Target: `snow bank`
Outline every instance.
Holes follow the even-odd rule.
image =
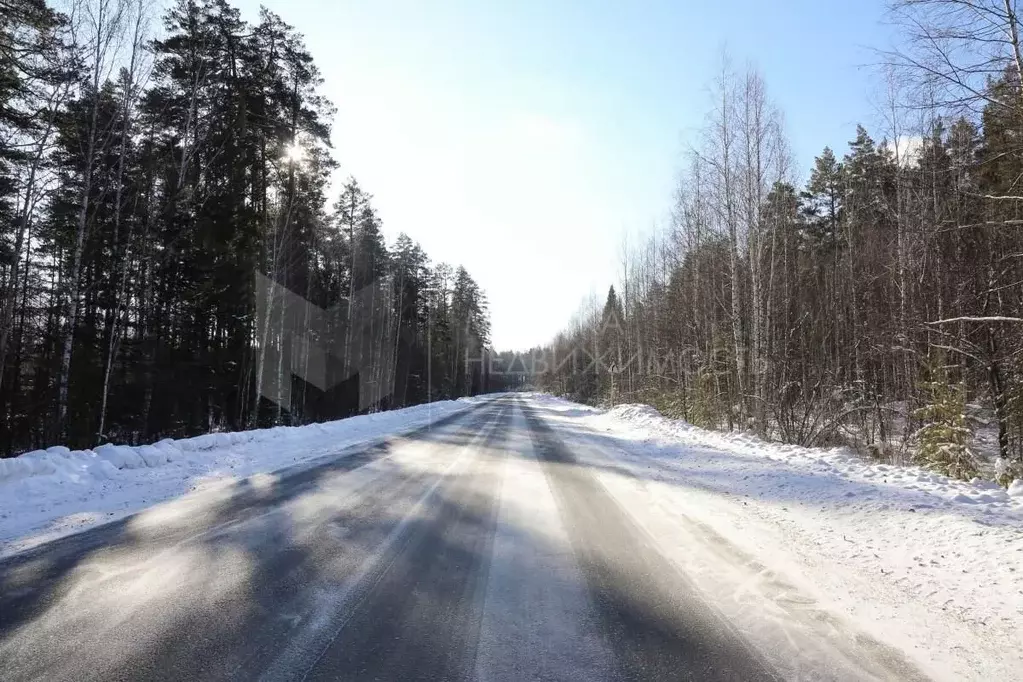
[[[116,519],[200,487],[225,483],[243,476],[272,471],[323,456],[358,443],[417,428],[490,398],[481,396],[365,415],[331,422],[294,427],[277,427],[239,432],[212,433],[185,439],[165,439],[156,443],[138,446],[105,444],[90,450],[73,451],[63,445],[26,453],[13,458],[0,459],[0,556],[18,552],[40,543],[104,522]]]
[[[653,407],[641,404],[623,404],[602,413],[602,419],[616,424],[647,429],[658,436],[681,444],[705,446],[745,455],[812,468],[816,475],[828,474],[856,482],[868,482],[934,496],[937,503],[945,502],[973,506],[973,510],[988,516],[987,520],[1014,525],[1023,523],[1023,480],[1016,480],[1007,491],[994,482],[976,478],[969,482],[960,481],[917,466],[897,466],[867,462],[848,448],[809,448],[796,445],[766,442],[749,434],[705,430],[682,421],[665,418]]]

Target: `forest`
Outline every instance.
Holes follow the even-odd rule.
[[[331,178],[344,167],[329,145],[334,105],[319,93],[322,79],[298,32],[267,9],[249,24],[224,0],[176,0],[159,22],[148,0],[69,0],[57,6],[44,0],[0,0],[0,457],[61,442],[75,448],[284,424],[292,425],[480,392],[486,388],[489,320],[485,294],[465,269],[432,262],[416,242],[403,234],[387,245],[371,195],[351,176],[334,192]],[[345,343],[331,381],[316,386],[290,374],[295,361],[310,363],[310,350],[325,339],[293,340],[293,330],[277,324],[291,296],[270,296],[269,313],[258,306],[257,274],[317,308],[344,310],[349,329],[371,319],[378,339],[372,360],[354,362]],[[262,388],[269,385],[291,397],[284,405]]]
[[[622,251],[620,279],[603,300],[590,300],[542,355],[540,387],[596,404],[643,402],[702,427],[748,430],[780,441],[817,446],[847,444],[885,462],[913,461],[966,480],[985,473],[1005,484],[1023,473],[1023,61],[1015,4],[1001,0],[901,0],[891,3],[888,19],[899,33],[899,47],[877,53],[878,129],[855,128],[845,149],[823,148],[802,181],[786,138],[783,114],[771,101],[764,76],[755,67],[735,68],[726,58],[712,89],[704,127],[687,152],[668,226]],[[982,457],[973,435],[983,427],[993,433],[991,457]]]

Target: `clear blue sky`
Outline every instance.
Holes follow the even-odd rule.
[[[752,60],[764,74],[772,97],[785,114],[787,132],[804,178],[815,155],[827,144],[843,152],[857,122],[875,123],[877,80],[871,49],[888,43],[883,0],[558,1],[498,0],[242,0],[239,4],[245,19],[255,20],[261,3],[301,31],[326,81],[324,90],[339,109],[332,136],[341,176],[353,174],[374,197],[389,239],[404,230],[436,260],[465,265],[487,291],[491,304],[494,345],[500,349],[521,349],[550,340],[592,290],[602,296],[618,274],[622,239],[665,223],[681,155],[708,111],[708,89],[725,47],[736,65]]]

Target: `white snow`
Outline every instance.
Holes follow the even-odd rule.
[[[116,519],[196,490],[228,485],[250,475],[275,471],[336,453],[344,448],[422,427],[455,412],[467,409],[490,396],[439,402],[299,427],[279,427],[238,432],[212,433],[180,440],[165,439],[151,445],[131,446],[105,444],[92,450],[71,451],[67,447],[57,446],[0,460],[0,557],[17,553],[47,541]]]
[[[696,574],[701,588],[717,591],[737,602],[734,617],[741,620],[754,584],[760,610],[779,607],[765,595],[779,591],[777,576],[815,598],[815,611],[839,614],[881,641],[897,646],[935,679],[1023,679],[1023,652],[1018,645],[1023,626],[1023,481],[1016,481],[1007,491],[989,481],[960,482],[920,468],[873,464],[844,449],[813,449],[761,441],[746,434],[712,432],[664,417],[647,405],[623,405],[604,411],[537,394],[530,396],[562,434],[589,445],[572,449],[594,460],[607,487],[661,545],[664,552]],[[693,539],[705,533],[727,543],[757,568],[753,577],[730,587],[719,562],[700,574]]]
[[[1017,480],[1008,492],[992,481],[974,479],[968,484],[919,467],[871,464],[846,448],[817,449],[777,443],[768,443],[748,434],[711,431],[695,427],[680,420],[666,419],[651,406],[636,404],[619,405],[601,416],[607,421],[644,428],[658,438],[685,445],[706,446],[762,461],[782,462],[797,469],[811,469],[814,476],[808,481],[790,477],[784,483],[807,495],[807,499],[821,496],[820,480],[835,477],[851,482],[869,483],[879,488],[878,494],[898,495],[906,508],[956,508],[962,512],[958,504],[976,505],[970,509],[971,518],[979,519],[990,525],[1010,525],[1023,529],[1023,500],[1018,500],[1023,481]],[[767,483],[775,483],[787,469],[769,471]],[[864,492],[851,489],[843,491],[843,498],[852,499]],[[742,487],[750,487],[749,479],[744,477]],[[901,500],[888,500],[887,509]]]

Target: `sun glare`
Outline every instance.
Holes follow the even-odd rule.
[[[283,157],[286,162],[295,164],[303,162],[305,156],[303,147],[298,142],[294,142],[286,147],[284,151]]]

